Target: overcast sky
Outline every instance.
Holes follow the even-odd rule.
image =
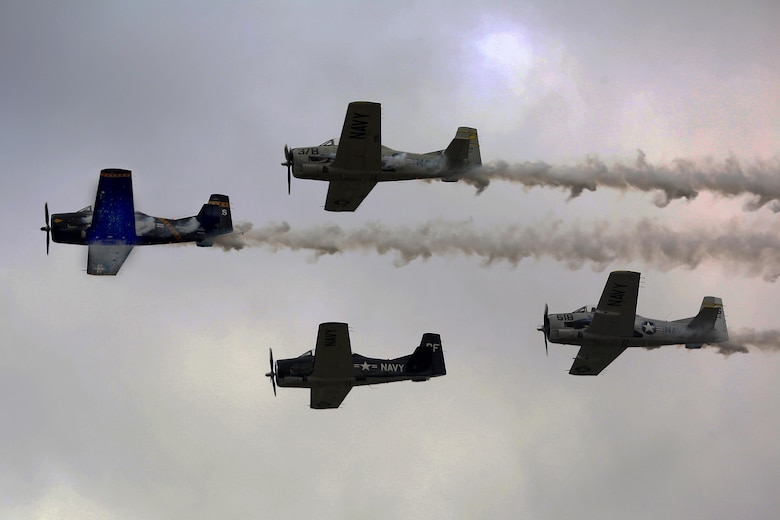
[[[324,518],[775,518],[779,509],[780,341],[776,340],[780,251],[776,202],[780,135],[780,6],[776,1],[536,2],[248,2],[52,2],[4,0],[0,5],[0,177],[5,197],[0,268],[4,338],[0,343],[0,517],[45,519],[270,518],[318,516]],[[137,247],[116,278],[86,276],[86,248],[55,243],[46,257],[43,202],[54,212],[75,211],[94,202],[100,169],[132,169],[136,210],[171,219],[194,215],[212,192],[230,195],[234,221],[261,229],[285,223],[302,237],[380,229],[336,255],[259,243],[238,251],[181,246]],[[326,183],[294,179],[288,197],[282,147],[316,145],[339,134],[348,101],[382,102],[383,144],[420,153],[447,147],[458,126],[478,127],[483,162],[495,171],[543,164],[570,184],[533,186],[495,177],[480,194],[472,184],[413,181],[378,185],[354,214],[323,212]],[[704,295],[722,296],[733,340],[764,338],[727,357],[714,348],[630,349],[595,379],[567,375],[577,347],[551,345],[547,358],[539,327],[545,302],[561,313],[598,300],[610,269],[642,271],[638,313],[666,320],[694,315]],[[348,321],[354,352],[388,359],[411,353],[425,331],[441,333],[448,375],[430,381],[356,388],[338,410],[311,411],[307,390],[281,389],[275,399],[267,377],[269,346],[278,359],[313,349],[319,322]],[[698,179],[682,198],[666,197],[656,183]],[[635,186],[600,185],[612,172],[645,172]],[[575,198],[569,188],[595,168],[607,171]],[[389,237],[399,246],[379,253],[375,244]],[[398,253],[410,243],[421,255]]]

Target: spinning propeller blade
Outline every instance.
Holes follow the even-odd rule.
[[[551,327],[550,322],[548,315],[548,306],[549,305],[545,304],[543,319],[543,326],[536,329],[544,333],[545,351],[548,356],[548,340],[550,332]]]
[[[276,385],[275,381],[274,362],[273,358],[272,349],[269,348],[270,366],[270,372],[266,374],[266,376],[271,378],[272,387],[273,387],[274,396],[276,396]]]
[[[50,234],[51,228],[49,224],[49,216],[48,203],[45,203],[45,219],[46,225],[40,228],[41,230],[46,232],[46,254],[49,255],[50,239]]]
[[[293,163],[293,155],[290,148],[285,144],[284,151],[285,158],[285,162],[281,163],[282,166],[286,166],[287,168],[288,196],[291,191],[291,170]]]

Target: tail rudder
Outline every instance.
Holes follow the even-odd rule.
[[[687,325],[689,329],[708,330],[712,330],[714,339],[711,342],[718,342],[727,341],[729,338],[722,299],[717,297],[705,296],[702,301],[699,312]]]
[[[456,139],[468,139],[468,146],[467,163],[469,167],[474,167],[482,165],[480,150],[478,139],[477,129],[469,127],[459,127],[456,133]]]
[[[716,330],[718,337],[717,341],[720,342],[729,340],[729,336],[726,321],[725,312],[721,298],[713,297],[707,297],[712,300],[711,304],[715,306],[719,310],[715,322],[714,329]],[[704,301],[708,301],[706,297]],[[703,300],[702,307],[704,304]]]
[[[426,376],[431,377],[446,375],[446,369],[440,335],[433,333],[425,333],[422,338],[420,344],[411,355],[407,364],[409,371],[425,373]]]
[[[454,138],[443,152],[446,162],[446,169],[453,173],[448,177],[441,178],[446,182],[457,182],[462,172],[466,169],[481,166],[481,158],[477,134],[477,129],[468,127],[459,127]]]
[[[232,218],[228,195],[216,194],[212,194],[208,203],[203,205],[200,211],[196,217],[204,231],[204,239],[198,242],[197,245],[207,247],[212,245],[214,236],[233,232]]]

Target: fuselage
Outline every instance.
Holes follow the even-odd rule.
[[[693,318],[688,318],[672,321],[659,320],[636,315],[632,337],[623,337],[596,335],[587,332],[594,315],[595,305],[582,307],[571,313],[548,314],[550,326],[549,341],[561,344],[582,345],[587,343],[620,341],[621,346],[630,347],[653,347],[678,344],[697,345],[704,343],[718,341],[718,332],[714,329],[704,330],[688,328],[688,324]]]
[[[179,219],[168,219],[150,216],[140,212],[135,212],[135,240],[131,245],[150,245],[183,242],[199,242],[207,238],[207,233],[196,216]],[[87,245],[91,244],[89,231],[92,223],[93,212],[91,207],[86,207],[77,212],[53,214],[51,218],[51,237],[54,242],[82,245]]]
[[[353,379],[345,379],[355,386],[376,384],[407,380],[418,381],[424,381],[438,374],[434,374],[429,366],[424,370],[415,371],[409,364],[410,355],[392,359],[369,358],[353,352],[352,356],[353,366]],[[310,350],[296,358],[276,360],[276,384],[281,387],[310,388],[318,383],[333,382],[333,379],[323,379],[312,376],[315,357]]]
[[[447,167],[447,163],[443,150],[422,154],[403,152],[382,146],[381,169],[374,171],[357,171],[335,168],[332,164],[335,159],[338,147],[334,138],[320,145],[312,147],[294,148],[290,150],[292,159],[292,173],[295,178],[330,181],[350,181],[375,182],[405,180],[442,178],[446,179],[457,173]]]

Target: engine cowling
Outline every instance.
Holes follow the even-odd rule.
[[[583,330],[565,329],[554,329],[550,331],[550,339],[554,341],[557,340],[561,341],[579,339],[583,338]]]

